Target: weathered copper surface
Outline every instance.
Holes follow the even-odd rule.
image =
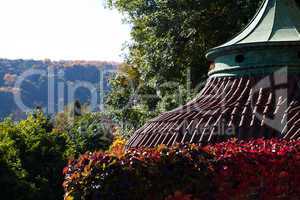
[[[264,46],[274,44],[284,45],[288,42],[300,42],[300,13],[299,0],[265,0],[261,7],[251,22],[238,34],[231,40],[222,45],[212,49],[208,52],[207,57],[212,61],[216,53],[220,51],[225,51],[229,49],[234,49],[240,46],[244,48],[248,46]]]

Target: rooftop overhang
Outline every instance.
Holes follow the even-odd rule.
[[[221,56],[238,52],[243,52],[251,50],[260,50],[274,48],[299,48],[300,46],[300,41],[284,41],[280,42],[265,42],[249,43],[239,44],[228,46],[220,47],[216,47],[209,50],[206,55],[206,58],[211,61],[215,60],[217,57]]]
[[[266,55],[277,50],[280,55],[294,58],[294,54],[299,50],[300,44],[300,9],[295,0],[265,0],[261,7],[253,19],[245,28],[245,29],[238,34],[230,41],[222,45],[209,50],[206,56],[208,60],[217,63],[220,61],[220,57],[223,57],[223,62],[227,60],[230,63],[223,63],[229,67],[225,70],[230,70],[232,65],[232,57],[236,55],[249,53],[252,55],[247,59],[253,59],[252,64],[257,64],[262,65],[265,63],[256,63],[257,58],[255,56],[262,57],[258,54],[262,53]],[[265,65],[276,65],[276,63],[271,63],[267,59]],[[284,49],[292,54],[290,56],[279,49]],[[237,63],[233,67],[240,67]],[[285,58],[286,64],[290,63]],[[228,57],[224,60],[224,56]],[[243,67],[243,63],[239,64]],[[295,60],[290,61],[295,63]],[[292,50],[287,50],[289,48]]]

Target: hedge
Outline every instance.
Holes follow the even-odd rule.
[[[111,152],[101,152],[87,153],[74,160],[70,160],[68,166],[64,168],[65,180],[63,186],[65,190],[65,199],[158,199],[170,200],[213,199],[297,199],[300,195],[300,141],[290,141],[275,139],[268,140],[260,139],[249,141],[238,141],[234,139],[225,142],[203,147],[191,144],[181,145],[179,144],[169,148],[165,147],[132,149],[117,155]]]

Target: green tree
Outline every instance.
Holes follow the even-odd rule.
[[[6,199],[29,199],[33,197],[32,193],[35,191],[34,188],[26,178],[28,174],[22,167],[21,158],[20,160],[19,150],[15,146],[15,141],[11,138],[10,138],[9,134],[4,134],[2,131],[0,134],[0,176],[1,198]],[[7,120],[1,123],[1,128],[6,127],[5,130],[6,133],[13,131],[15,131],[11,122]]]
[[[77,116],[70,118],[68,114],[64,112],[56,114],[55,123],[55,129],[59,132],[63,132],[68,136],[67,140],[69,146],[67,154],[70,157],[78,156],[80,154],[84,153],[88,151],[107,150],[112,142],[113,140],[113,136],[112,129],[113,131],[113,126],[108,118],[104,115],[100,113],[87,113]]]
[[[18,122],[14,122],[10,119],[6,119],[0,123],[0,177],[1,199],[19,199],[23,200],[40,199],[50,200],[62,199],[64,193],[62,185],[63,179],[62,171],[70,157],[74,157],[87,151],[104,150],[108,148],[112,141],[112,126],[105,125],[104,120],[109,121],[103,117],[100,113],[92,113],[75,116],[73,123],[67,120],[63,121],[68,125],[56,127],[57,124],[44,114],[41,110],[37,109],[25,119]],[[65,113],[56,118],[56,120],[64,119],[69,113]]]
[[[124,14],[126,21],[132,25],[131,34],[132,41],[127,45],[129,52],[122,70],[112,81],[112,91],[107,100],[108,108],[113,115],[117,115],[120,123],[127,121],[126,126],[129,132],[135,129],[144,123],[146,119],[150,118],[161,112],[172,109],[187,101],[197,93],[206,77],[209,61],[206,60],[205,54],[208,49],[221,44],[238,32],[250,19],[254,14],[262,0],[148,0],[107,0],[107,5],[118,10]]]
[[[66,137],[65,135],[53,132],[53,126],[49,119],[40,111],[36,111],[26,119],[16,123],[8,119],[0,123],[0,167],[1,179],[0,183],[2,188],[6,188],[6,197],[3,199],[59,199],[63,197],[63,192],[61,185],[63,181],[62,170],[67,161],[65,154],[67,148]],[[6,178],[11,175],[10,179]],[[17,186],[11,186],[15,184]]]

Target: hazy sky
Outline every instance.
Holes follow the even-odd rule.
[[[126,40],[129,40],[129,26],[122,24],[120,15],[115,11],[108,10],[103,8],[103,0],[0,0],[0,58],[9,58],[40,59],[49,58],[53,60],[68,59],[122,61],[120,56],[122,45]]]

